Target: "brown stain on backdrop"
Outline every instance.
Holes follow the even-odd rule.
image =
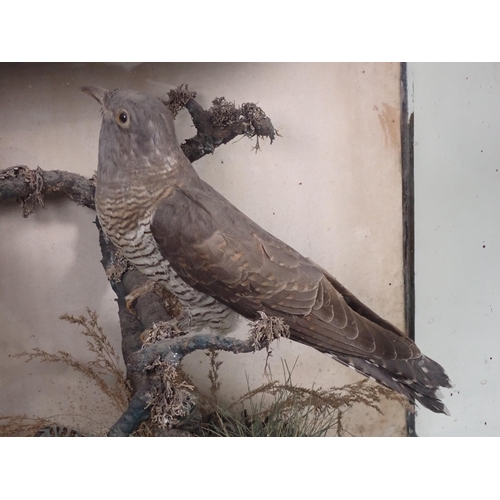
[[[377,111],[380,123],[385,136],[385,144],[395,149],[400,150],[400,133],[399,114],[399,110],[397,107],[388,105],[387,103],[382,103],[382,111],[374,104],[374,110]]]

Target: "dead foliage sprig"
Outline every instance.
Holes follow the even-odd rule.
[[[227,127],[239,121],[243,116],[241,108],[236,108],[235,103],[226,100],[225,97],[217,97],[212,102],[212,107],[208,110],[211,121],[214,126],[222,128]]]
[[[43,195],[44,185],[43,170],[38,167],[34,170],[29,169],[27,166],[21,165],[0,171],[0,180],[11,178],[22,178],[29,187],[29,195],[18,197],[17,202],[22,206],[23,216],[25,218],[32,214],[36,205],[44,206]]]
[[[25,358],[27,362],[37,359],[42,362],[55,363],[64,363],[94,382],[111,401],[118,410],[123,411],[127,408],[130,397],[130,389],[125,376],[119,365],[119,358],[98,323],[98,314],[87,307],[87,316],[75,316],[67,314],[63,314],[60,319],[82,327],[80,334],[87,338],[87,349],[94,354],[94,359],[86,363],[80,361],[71,354],[60,350],[55,354],[36,348],[29,352],[24,352],[14,356]],[[114,379],[113,385],[107,382],[106,377],[111,375]]]
[[[195,400],[192,392],[194,389],[181,375],[176,368],[167,362],[157,359],[145,369],[150,373],[150,378],[153,388],[147,408],[151,408],[150,413],[150,419],[152,424],[157,426],[162,429],[166,429],[178,424],[181,419],[188,416],[195,406]]]
[[[179,332],[175,330],[175,329],[168,320],[167,322],[161,322],[153,323],[152,327],[144,331],[140,336],[142,343],[141,350],[152,344],[159,341],[177,337],[179,336]]]
[[[264,372],[271,374],[269,359],[272,355],[272,350],[269,345],[275,340],[279,340],[281,337],[290,338],[290,329],[283,319],[275,316],[268,317],[263,311],[258,311],[260,319],[249,323],[249,338],[253,343],[255,350],[258,350],[265,346],[267,351],[267,355],[265,363]]]
[[[271,344],[273,341],[282,337],[289,338],[290,334],[290,329],[283,319],[275,316],[268,317],[263,311],[258,311],[261,319],[249,323],[250,328],[249,337],[253,341],[253,345],[256,350],[260,349],[264,346]]]
[[[0,435],[5,437],[20,436],[34,436],[39,430],[48,426],[52,425],[52,421],[48,418],[34,417],[30,417],[24,414],[23,415],[5,416],[0,416]]]
[[[168,93],[168,99],[163,101],[162,101],[165,105],[172,113],[175,118],[180,110],[184,108],[189,99],[194,99],[196,96],[196,92],[190,91],[187,84],[182,84],[175,89],[170,90]]]
[[[0,416],[0,436],[9,437],[84,437],[83,433],[76,429],[53,423],[62,417],[66,417],[69,415],[54,415],[47,417],[31,417],[25,414],[18,414],[20,415]],[[104,427],[99,435],[104,436],[106,430]]]

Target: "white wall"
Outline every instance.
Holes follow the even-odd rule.
[[[399,64],[205,64],[134,64],[0,65],[0,159],[2,168],[18,164],[47,169],[63,169],[91,176],[96,167],[100,115],[97,103],[77,90],[83,84],[136,88],[163,97],[170,89],[187,82],[202,106],[209,107],[212,99],[221,95],[238,104],[254,100],[266,111],[281,135],[272,146],[263,141],[260,154],[252,152],[254,142],[244,139],[219,149],[195,164],[200,175],[262,226],[326,268],[375,310],[403,329],[400,142],[399,137]],[[120,340],[114,296],[101,269],[97,233],[92,223],[96,213],[63,200],[47,200],[47,207],[24,220],[14,203],[0,205],[0,315],[3,333],[0,339],[0,413],[62,414],[57,420],[73,423],[75,414],[85,415],[76,422],[82,430],[101,430],[118,416],[112,409],[104,410],[95,389],[66,367],[13,360],[12,354],[38,347],[53,351],[63,348],[85,358],[85,343],[75,333],[75,328],[56,320],[64,312],[82,315],[87,305],[100,314],[105,331],[119,349]],[[294,381],[306,386],[340,386],[359,377],[317,351],[282,340],[271,360],[274,374],[281,374],[281,357],[291,366],[296,362]],[[347,430],[357,435],[400,435],[405,432],[404,412],[397,403],[385,402],[383,416],[362,406],[346,415]],[[251,385],[261,384],[265,353],[250,355],[222,355],[223,392],[230,401],[246,391],[248,373]],[[207,358],[201,353],[189,356],[185,364],[201,386],[207,387]],[[175,121],[181,139],[195,133],[186,111]]]
[[[416,283],[416,340],[421,348],[445,367],[455,387],[446,391],[446,403],[451,413],[451,418],[420,411],[416,421],[417,434],[424,436],[495,436],[500,434],[500,145],[500,64],[467,64],[409,64],[410,90],[413,82],[415,125]]]

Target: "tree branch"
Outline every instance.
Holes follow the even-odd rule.
[[[95,210],[94,196],[95,192],[95,178],[88,179],[78,174],[59,170],[45,171],[38,167],[34,170],[30,170],[27,166],[19,165],[0,171],[0,200],[19,199],[23,208],[23,216],[26,217],[32,213],[37,203],[43,206],[43,196],[52,194],[62,193],[78,204]]]
[[[176,299],[164,291],[149,292],[139,296],[135,304],[136,315],[130,313],[126,306],[126,298],[134,289],[145,284],[148,280],[124,259],[111,242],[107,241],[96,218],[102,257],[101,262],[117,298],[122,339],[122,351],[127,371],[127,378],[131,383],[133,395],[128,409],[112,427],[109,436],[130,435],[141,422],[148,419],[150,414],[149,404],[157,382],[146,369],[160,358],[170,365],[176,367],[184,356],[198,349],[217,349],[236,353],[249,352],[269,346],[273,338],[267,338],[263,343],[253,340],[245,341],[217,336],[198,335],[187,339],[179,338],[166,340],[143,347],[141,333],[157,324],[167,321],[176,315]],[[252,103],[243,104],[240,108],[222,98],[215,99],[210,110],[204,110],[194,99],[195,93],[189,91],[187,85],[182,85],[169,93],[169,100],[163,103],[176,115],[179,110],[186,106],[198,133],[181,146],[188,159],[193,162],[240,135],[258,138],[255,149],[259,149],[258,137],[269,137],[272,143],[277,133],[270,120],[260,108]],[[62,193],[77,204],[95,210],[95,178],[88,179],[78,174],[59,170],[45,171],[39,168],[32,170],[25,166],[19,165],[0,171],[0,200],[17,199],[22,206],[24,218],[29,216],[38,204],[44,207],[44,196]]]
[[[180,146],[190,161],[194,162],[207,154],[211,154],[221,145],[229,142],[239,135],[251,138],[257,136],[257,142],[254,148],[256,151],[260,149],[259,138],[269,137],[271,144],[278,133],[271,121],[262,109],[253,103],[244,103],[241,107],[237,108],[234,103],[226,101],[224,97],[217,98],[212,101],[212,107],[205,111],[195,99],[197,93],[189,91],[187,84],[172,90],[168,93],[169,99],[163,102],[175,116],[184,106],[189,111],[194,125],[197,130],[197,135],[187,140]]]
[[[252,103],[245,103],[238,109],[232,103],[228,103],[224,98],[214,99],[212,108],[205,110],[193,99],[189,99],[186,105],[197,131],[197,135],[187,140],[180,146],[188,158],[193,162],[209,153],[213,153],[218,146],[229,142],[239,135],[251,138],[257,136],[257,142],[254,148],[257,152],[260,148],[258,141],[259,137],[269,137],[272,144],[277,133],[271,121],[259,107]]]
[[[254,352],[265,348],[269,349],[270,344],[276,339],[288,335],[288,330],[283,328],[284,323],[278,322],[278,327],[273,329],[272,334],[260,342],[256,341],[255,333],[259,330],[263,322],[267,326],[278,318],[264,318],[254,323],[249,339],[245,341],[220,335],[200,335],[184,338],[167,339],[150,344],[135,352],[129,357],[127,367],[133,379],[141,378],[154,365],[157,360],[162,360],[163,364],[173,368],[177,368],[185,356],[197,350],[207,350],[211,349],[232,352],[236,354]],[[120,418],[111,428],[108,434],[110,436],[121,436],[130,435],[141,423],[149,418],[151,401],[156,383],[155,378],[150,376],[137,390],[132,398],[128,408]]]

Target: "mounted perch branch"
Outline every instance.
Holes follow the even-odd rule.
[[[78,174],[59,170],[45,171],[38,167],[34,170],[30,170],[27,166],[19,165],[0,171],[0,200],[13,199],[19,200],[23,209],[23,216],[27,217],[32,213],[37,204],[44,206],[44,196],[59,193],[63,194],[79,205],[95,209],[94,197],[95,191],[95,178],[88,179]]]
[[[169,338],[144,346],[129,357],[127,365],[128,370],[137,374],[136,379],[147,373],[148,375],[144,383],[137,390],[128,408],[110,430],[109,436],[126,436],[135,430],[141,422],[146,420],[152,415],[154,422],[161,428],[167,428],[178,422],[178,418],[188,415],[194,404],[191,394],[191,387],[180,379],[176,369],[186,355],[198,350],[218,350],[232,352],[236,354],[254,352],[269,347],[274,340],[289,336],[289,329],[281,318],[269,317],[262,313],[260,319],[252,323],[248,340],[244,341],[220,335],[197,335],[189,337]]]
[[[105,239],[97,220],[102,257],[101,262],[111,285],[117,296],[122,337],[122,351],[133,393],[128,409],[111,430],[109,435],[128,435],[155,410],[153,400],[159,386],[166,383],[155,369],[151,369],[160,358],[169,365],[176,366],[184,355],[199,349],[217,349],[235,352],[248,352],[268,346],[272,339],[266,336],[252,339],[246,342],[223,337],[198,335],[189,339],[178,338],[147,345],[142,349],[141,333],[161,322],[165,322],[175,316],[178,305],[175,298],[163,296],[155,289],[138,297],[134,305],[136,314],[131,314],[126,306],[126,298],[137,287],[145,284],[146,278],[125,260],[111,243]],[[207,112],[194,99],[195,93],[189,91],[187,85],[182,85],[169,93],[169,100],[163,103],[176,115],[183,106],[188,109],[198,133],[181,146],[188,159],[193,162],[240,135],[250,137],[269,137],[272,143],[277,133],[270,120],[260,108],[251,102],[238,107],[222,98],[215,99],[211,108]],[[88,179],[78,174],[59,170],[47,171],[37,167],[34,171],[21,164],[0,171],[0,200],[16,199],[22,205],[22,215],[27,218],[38,205],[44,206],[45,197],[58,193],[63,194],[79,205],[95,210],[95,178]],[[259,331],[266,331],[270,328],[261,327]]]
[[[272,143],[278,133],[264,111],[254,103],[245,103],[240,107],[236,107],[234,103],[228,101],[223,97],[217,98],[212,101],[212,107],[208,110],[204,110],[194,98],[197,94],[189,91],[187,85],[182,85],[176,89],[169,92],[169,99],[163,102],[172,112],[175,116],[182,107],[186,107],[190,114],[197,131],[196,136],[186,140],[180,147],[192,163],[209,153],[213,153],[218,146],[229,142],[239,135],[251,138],[257,137],[256,151],[260,149],[259,138],[268,137]]]

